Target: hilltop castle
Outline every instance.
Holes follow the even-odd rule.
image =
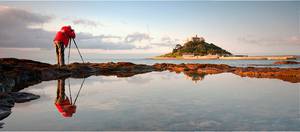
[[[197,35],[194,37],[192,37],[192,41],[195,42],[205,42],[205,39],[202,37],[198,37]]]
[[[205,39],[202,37],[198,37],[197,33],[194,37],[187,38],[186,41],[187,42],[191,41],[196,42],[205,42]]]

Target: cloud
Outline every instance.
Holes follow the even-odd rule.
[[[35,13],[21,9],[3,6],[0,6],[0,48],[32,48],[49,49],[53,49],[53,40],[56,32],[51,31],[47,31],[42,28],[42,25],[46,23],[50,23],[55,17],[48,16]],[[141,50],[153,48],[151,42],[152,38],[149,34],[136,32],[124,36],[110,35],[95,35],[88,33],[80,32],[76,34],[76,39],[77,43],[80,48],[91,49],[117,50],[126,50],[137,49]],[[73,21],[74,24],[83,24],[88,25],[95,26],[100,23],[88,20],[78,19]],[[163,43],[159,44],[156,46],[163,46]]]
[[[113,42],[108,40],[112,39],[116,39],[121,40],[121,38],[120,36],[106,35],[101,35],[93,36],[92,34],[86,33],[78,33],[77,36],[76,40],[79,46],[79,43],[81,48],[86,48],[93,49],[95,48],[109,50],[121,50],[134,49],[137,47],[134,45],[129,43],[121,42],[123,41]]]
[[[141,33],[135,32],[137,33],[130,34],[125,37],[125,42],[131,43],[136,42],[140,42],[144,40],[146,40],[150,41],[152,38],[148,35],[150,34]]]
[[[296,45],[298,44],[300,47],[300,36],[281,37],[270,38],[264,37],[256,37],[252,35],[248,35],[246,36],[237,38],[238,42],[246,44],[253,44],[263,46],[267,46],[274,45],[279,46]]]
[[[6,19],[1,19],[1,25],[8,24],[12,24],[22,26],[30,24],[39,24],[44,23],[50,20],[53,17],[48,16],[44,16],[39,14],[33,13],[24,10],[16,9],[18,8],[13,8],[5,6],[0,6],[0,14],[2,18],[6,17],[4,18]]]
[[[165,36],[166,37],[162,37],[161,40],[160,38],[161,42],[151,43],[151,45],[153,45],[161,47],[165,47],[174,48],[175,45],[178,44],[179,39],[172,39],[171,37]]]
[[[285,40],[290,43],[292,44],[296,44],[300,45],[300,36],[292,36],[285,39]]]
[[[56,32],[46,31],[41,28],[30,28],[30,26],[42,25],[43,24],[52,21],[53,17],[41,15],[17,8],[13,8],[4,6],[0,6],[0,38],[1,42],[0,43],[0,47],[11,48],[38,48],[49,49],[53,47],[53,39]],[[94,36],[88,33],[77,33],[76,38],[79,47],[83,48],[94,49],[118,50],[121,49],[134,49],[137,47],[130,43],[137,40],[141,40],[141,36],[137,35],[127,35],[129,42],[123,40],[121,36],[105,35],[100,35]],[[89,21],[77,21],[77,23],[81,23],[94,24]]]
[[[104,25],[100,23],[95,21],[84,19],[76,19],[72,21],[73,23],[73,24],[77,25],[92,26],[93,27],[102,26]]]
[[[161,47],[173,47],[177,44],[167,43],[162,42],[160,43],[151,43],[151,45],[153,45]]]
[[[162,41],[171,43],[172,39],[169,37],[162,37],[161,40]]]
[[[0,6],[0,41],[1,39],[0,46],[3,47],[22,47],[20,48],[29,47],[33,48],[44,47],[51,47],[52,37],[49,38],[49,36],[54,36],[54,32],[48,32],[41,29],[36,28],[34,29],[29,27],[33,25],[41,25],[51,20],[53,18],[49,16],[45,16],[38,14],[32,13],[25,10],[3,6]]]

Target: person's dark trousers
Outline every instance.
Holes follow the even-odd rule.
[[[65,79],[58,79],[57,82],[57,94],[56,98],[55,103],[62,103],[65,98]]]
[[[56,48],[57,62],[59,66],[60,67],[65,65],[64,54],[64,44],[60,42],[56,43],[55,44]]]

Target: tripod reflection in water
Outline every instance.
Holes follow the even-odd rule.
[[[85,78],[84,78],[81,84],[80,89],[79,89],[75,98],[73,102],[71,89],[70,85],[70,82],[68,78],[68,86],[69,96],[66,95],[65,86],[65,79],[61,79],[57,80],[57,93],[55,101],[55,105],[57,109],[61,114],[64,117],[72,117],[72,116],[76,111],[77,105],[76,107],[76,102],[77,100],[83,85],[85,80]]]

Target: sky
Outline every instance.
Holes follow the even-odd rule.
[[[0,2],[0,52],[10,50],[33,51],[54,50],[53,41],[56,32],[64,25],[70,25],[74,28],[77,35],[76,40],[83,52],[96,53],[126,53],[130,54],[141,53],[163,53],[170,52],[176,44],[183,44],[189,38],[196,35],[204,37],[207,42],[215,44],[235,54],[262,55],[283,55],[300,54],[300,1],[276,1],[270,2],[250,1],[246,2],[208,1],[154,1],[150,2],[140,1],[118,1],[104,2],[100,1],[74,2]]]

